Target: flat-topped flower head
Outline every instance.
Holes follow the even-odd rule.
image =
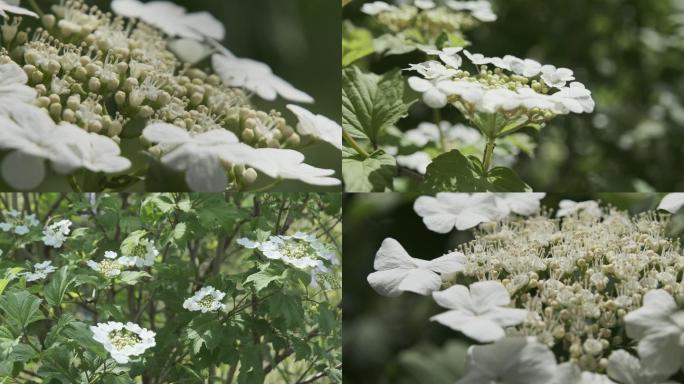
[[[386,238],[377,252],[374,261],[374,268],[377,272],[370,273],[367,278],[368,282],[375,291],[384,296],[394,297],[398,296],[403,292],[411,292],[423,295],[428,295],[439,289],[442,284],[442,275],[456,273],[463,270],[465,260],[461,252],[453,252],[432,260],[426,260],[414,258],[409,255],[399,242],[391,238]]]
[[[460,285],[455,285],[443,291],[433,292],[433,298],[441,306],[451,310],[434,316],[430,319],[457,331],[481,343],[492,342],[505,336],[504,327],[514,326],[520,324],[527,318],[528,314],[527,310],[509,307],[511,300],[507,289],[498,281],[475,282],[468,287]]]
[[[4,232],[11,232],[17,235],[24,235],[30,232],[31,228],[39,225],[41,223],[36,218],[36,214],[25,214],[15,210],[6,211],[5,221],[0,223],[0,229]]]
[[[105,323],[99,323],[95,326],[91,326],[90,329],[93,333],[93,339],[102,344],[105,349],[118,364],[127,364],[131,357],[140,356],[148,349],[156,345],[155,336],[155,332],[145,329],[134,323],[130,322],[123,324],[124,323],[110,321]]]
[[[205,286],[199,290],[191,297],[185,300],[182,307],[190,311],[201,311],[202,313],[213,312],[221,310],[226,306],[222,302],[222,301],[226,294],[218,290],[211,286]]]
[[[123,254],[118,260],[119,263],[125,266],[134,266],[138,268],[149,267],[153,266],[159,253],[153,241],[142,237],[128,254]]]
[[[107,278],[113,278],[120,275],[122,270],[125,267],[117,260],[118,256],[117,253],[112,251],[105,251],[105,259],[98,262],[89,259],[86,263],[89,267],[102,275]]]
[[[43,234],[42,240],[45,245],[55,248],[61,248],[67,237],[70,234],[72,222],[68,219],[64,219],[52,224],[48,226],[44,229]]]
[[[52,265],[52,261],[45,261],[45,262],[34,264],[34,272],[23,272],[18,275],[24,276],[27,282],[31,282],[45,279],[49,274],[57,270],[57,268]]]
[[[277,260],[281,260],[300,269],[319,268],[323,265],[328,264],[332,265],[336,263],[336,253],[324,244],[313,235],[301,232],[297,232],[292,235],[284,235],[270,236],[266,241],[260,242],[256,242],[246,238],[237,239],[237,243],[248,249],[258,249],[266,258]]]

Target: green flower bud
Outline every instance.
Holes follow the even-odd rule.
[[[75,123],[76,121],[76,117],[75,112],[71,109],[64,109],[62,113],[62,120],[63,120],[69,123]]]
[[[96,77],[91,77],[88,83],[89,90],[96,93],[100,91],[101,87],[101,83],[99,79]]]
[[[286,141],[286,145],[290,147],[294,147],[298,146],[301,142],[301,139],[299,135],[295,133],[294,132]]]
[[[241,181],[245,186],[249,186],[251,185],[257,180],[258,176],[257,171],[252,168],[247,168],[242,175]]]
[[[139,112],[138,113],[138,117],[145,119],[149,118],[150,117],[154,114],[154,109],[151,107],[146,105],[142,107],[141,107]]]

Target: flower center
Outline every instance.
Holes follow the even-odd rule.
[[[113,273],[114,270],[119,270],[121,266],[117,261],[105,259],[100,262],[99,265],[102,274],[109,276]]]
[[[110,339],[113,346],[118,350],[120,350],[124,348],[133,346],[141,342],[142,340],[137,334],[124,329],[110,333]]]
[[[147,246],[143,244],[137,244],[133,249],[132,253],[133,253],[134,256],[141,257],[145,257],[147,253]]]
[[[215,301],[215,299],[213,295],[209,294],[205,296],[200,300],[199,300],[198,304],[200,307],[208,309],[212,307]]]
[[[298,239],[290,239],[284,243],[281,249],[281,253],[286,256],[293,259],[302,259],[316,253],[311,247],[308,242]]]

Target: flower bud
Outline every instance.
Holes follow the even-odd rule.
[[[258,176],[257,171],[252,168],[247,168],[243,174],[241,180],[244,185],[247,186],[251,185],[257,180]]]
[[[136,108],[142,105],[142,104],[145,100],[145,96],[143,92],[139,90],[133,90],[129,95],[129,105]]]
[[[298,134],[294,133],[286,140],[286,145],[290,147],[294,147],[298,146],[301,142],[300,136]]]
[[[100,80],[96,77],[91,77],[88,83],[89,90],[96,93],[100,91],[101,85],[101,84]]]
[[[151,107],[146,105],[141,107],[139,113],[138,112],[138,117],[145,119],[149,118],[150,117],[154,114],[154,109]]]

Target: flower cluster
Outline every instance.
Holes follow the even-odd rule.
[[[137,356],[141,355],[148,349],[156,345],[155,336],[155,332],[145,329],[134,323],[129,322],[125,324],[118,322],[109,321],[105,323],[100,323],[90,328],[93,333],[93,339],[102,344],[116,362],[120,364],[127,364],[131,356]]]
[[[295,149],[317,140],[338,144],[342,128],[335,122],[296,106],[289,107],[301,121],[295,128],[277,111],[263,112],[250,105],[251,92],[272,101],[278,94],[295,102],[312,103],[312,98],[275,75],[266,64],[236,57],[216,42],[225,36],[224,26],[207,12],[191,13],[171,2],[142,3],[136,0],[115,0],[111,6],[116,15],[85,5],[83,0],[68,0],[52,7],[52,12],[41,18],[42,28],[36,29],[31,38],[17,27],[22,23],[20,16],[6,22],[1,30],[4,48],[0,48],[0,124],[4,127],[0,135],[0,148],[12,152],[2,162],[2,175],[13,188],[29,190],[38,187],[47,176],[46,159],[57,174],[70,175],[80,168],[99,175],[99,188],[138,166],[129,156],[130,149],[143,145],[152,159],[158,159],[171,170],[186,173],[186,182],[191,189],[201,191],[243,190],[257,180],[257,169],[276,179],[294,179],[318,185],[339,185],[339,180],[330,177],[335,171],[315,168],[304,163],[304,156]],[[205,72],[186,63],[198,61],[215,51],[212,59],[215,73]],[[281,166],[263,169],[263,158]],[[216,136],[225,139],[208,146]],[[135,177],[130,176],[127,183],[136,183]]]
[[[118,258],[117,262],[122,265],[131,267],[134,266],[138,268],[149,267],[153,266],[159,253],[154,244],[154,241],[143,238],[138,240],[136,244],[132,248],[129,254],[125,254]]]
[[[541,210],[536,196],[525,199],[513,195],[507,208],[518,215],[501,214],[505,197],[492,195],[440,194],[436,198],[424,196],[417,199],[415,207],[429,229],[442,233],[476,227],[473,240],[463,244],[449,254],[430,261],[410,258],[396,240],[386,238],[376,256],[374,273],[368,276],[369,283],[380,295],[395,296],[405,291],[434,296],[436,303],[449,310],[430,318],[480,343],[494,343],[469,348],[466,375],[459,383],[499,382],[554,383],[664,383],[673,374],[682,369],[680,339],[684,332],[679,319],[683,313],[676,303],[683,295],[684,252],[678,240],[666,236],[669,215],[651,212],[634,215],[607,207],[602,209],[597,202],[563,202],[554,219],[548,210]],[[678,196],[671,195],[664,202],[667,209]]]
[[[27,282],[42,280],[46,278],[50,273],[54,272],[57,268],[52,265],[52,261],[48,261],[50,260],[44,262],[35,264],[34,267],[34,272],[23,272],[18,275],[24,276]]]
[[[531,59],[523,59],[508,55],[502,58],[496,57],[487,57],[458,48],[445,48],[441,51],[427,50],[429,54],[438,56],[441,61],[430,61],[411,65],[409,70],[417,72],[420,76],[409,77],[409,85],[415,90],[422,93],[424,103],[433,108],[441,108],[449,104],[453,105],[487,137],[497,137],[512,133],[523,127],[536,124],[541,126],[556,116],[571,113],[589,113],[593,111],[595,104],[590,91],[582,84],[576,81],[572,70],[539,63]],[[463,62],[462,53],[477,69],[473,72],[461,68]]]
[[[391,32],[398,33],[411,29],[418,30],[428,41],[433,41],[443,33],[459,33],[473,28],[483,22],[491,22],[497,19],[490,2],[486,0],[472,1],[460,1],[450,0],[444,1],[422,0],[400,2],[404,4],[397,6],[381,1],[367,3],[362,6],[362,12],[372,16],[382,27]]]
[[[106,251],[104,254],[105,259],[104,259],[99,262],[92,260],[88,260],[86,263],[90,268],[108,278],[113,278],[120,275],[122,270],[124,266],[118,259],[117,261],[118,256],[116,252],[110,251]]]
[[[226,307],[221,302],[226,294],[218,290],[211,286],[205,286],[198,291],[191,297],[185,300],[182,307],[190,311],[200,311],[203,313],[219,311]]]
[[[313,235],[300,232],[290,235],[278,235],[270,236],[267,240],[260,242],[256,242],[246,238],[237,239],[237,243],[248,249],[256,249],[268,259],[276,260],[280,260],[297,268],[302,269],[309,269],[312,274],[312,286],[316,286],[320,284],[319,279],[319,274],[325,274],[331,272],[331,266],[338,263],[335,251],[330,249]],[[327,281],[322,284],[326,287],[332,287],[331,282]]]
[[[70,234],[72,222],[68,219],[64,219],[52,224],[51,224],[44,229],[43,234],[42,241],[46,246],[50,246],[54,248],[60,248],[63,244],[69,234]]]
[[[5,222],[0,222],[0,229],[4,232],[11,232],[17,235],[24,235],[28,233],[32,227],[38,226],[40,223],[36,218],[35,214],[29,214],[27,215],[15,210],[11,210],[7,212],[7,217],[5,218]]]

